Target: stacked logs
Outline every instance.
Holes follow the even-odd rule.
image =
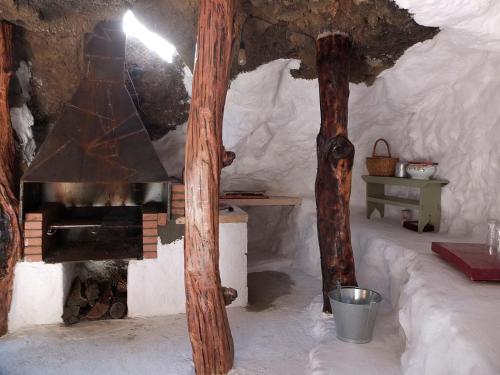
[[[82,281],[78,276],[74,279],[64,307],[62,319],[66,325],[71,325],[83,320],[114,319],[121,319],[125,317],[127,312],[127,282],[122,276],[114,277],[109,280],[98,281],[92,278]]]

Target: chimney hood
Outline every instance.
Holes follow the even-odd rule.
[[[84,52],[85,75],[72,99],[65,104],[60,117],[22,178],[22,182],[27,182],[134,183],[164,182],[168,180],[168,176],[159,159],[125,84],[125,47],[126,37],[119,22],[101,22],[95,28],[94,32],[84,36]]]

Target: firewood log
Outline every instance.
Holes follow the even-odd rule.
[[[99,288],[99,284],[94,280],[92,279],[88,279],[85,283],[86,286],[85,291],[85,296],[90,306],[94,306],[96,302],[99,297],[100,292]]]
[[[102,318],[106,314],[109,309],[113,295],[111,286],[112,285],[108,282],[103,285],[103,290],[100,296],[98,301],[87,314],[86,317],[87,319],[94,320]]]
[[[64,307],[63,312],[62,318],[64,323],[68,325],[74,324],[79,321],[80,309],[88,304],[87,300],[84,296],[82,292],[82,282],[78,277],[74,279]]]
[[[116,319],[121,319],[125,317],[127,309],[126,304],[120,301],[116,301],[111,304],[111,305],[109,309],[109,313],[111,318]]]

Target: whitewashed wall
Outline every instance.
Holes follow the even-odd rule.
[[[500,168],[500,108],[498,98],[500,94],[500,53],[492,47],[493,41],[468,45],[452,30],[447,29],[441,32],[432,40],[416,45],[409,49],[393,68],[384,72],[371,87],[352,85],[349,106],[349,121],[350,137],[356,148],[353,182],[352,206],[364,206],[365,187],[360,175],[366,174],[365,157],[369,156],[374,141],[381,136],[389,140],[395,154],[407,160],[423,158],[439,162],[439,176],[450,180],[450,184],[444,189],[442,199],[443,217],[442,230],[454,233],[481,233],[489,216],[500,218],[499,184]],[[259,68],[253,72],[241,75],[232,83],[225,115],[224,138],[227,148],[236,151],[237,158],[231,167],[224,170],[224,186],[231,188],[262,188],[275,193],[299,194],[305,198],[303,206],[283,216],[280,236],[275,231],[269,234],[271,243],[279,241],[280,252],[295,254],[298,264],[309,273],[319,275],[318,245],[315,224],[314,183],[316,168],[315,138],[319,128],[319,106],[317,81],[293,80],[288,69],[297,67],[298,62],[291,60],[277,60]],[[264,227],[250,230],[265,231]]]

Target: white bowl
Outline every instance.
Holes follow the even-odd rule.
[[[437,171],[437,167],[433,165],[413,164],[409,164],[406,168],[407,173],[409,174],[411,178],[415,179],[426,180],[430,179],[436,172]]]

